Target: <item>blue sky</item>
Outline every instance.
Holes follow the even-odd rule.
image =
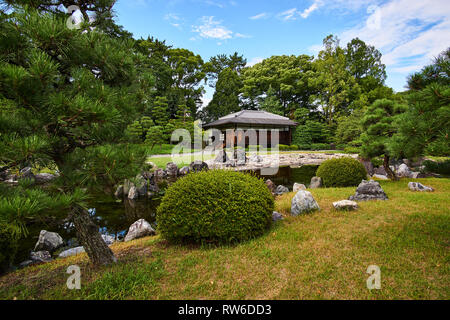
[[[273,55],[307,54],[316,56],[321,47],[322,39],[331,33],[340,37],[342,46],[355,37],[359,37],[367,43],[373,45],[382,52],[388,75],[386,83],[397,91],[404,91],[407,75],[418,70],[450,45],[450,0],[296,0],[247,0],[243,1],[233,0],[119,0],[115,7],[118,23],[122,25],[137,38],[151,35],[176,47],[186,48],[202,56],[205,61],[212,56],[223,53],[231,54],[236,51],[246,57],[249,64],[253,64]],[[211,97],[212,93],[210,89],[205,96],[205,104]]]

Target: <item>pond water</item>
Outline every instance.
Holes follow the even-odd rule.
[[[137,220],[143,218],[154,225],[156,218],[156,210],[161,200],[161,197],[135,201],[126,199],[123,201],[103,197],[89,203],[91,216],[94,221],[99,227],[101,233],[113,236],[118,240],[122,239],[125,235],[130,225]],[[74,228],[72,224],[54,218],[53,220],[41,221],[30,224],[28,227],[29,234],[27,238],[21,240],[18,253],[15,259],[16,266],[22,261],[27,260],[37,241],[40,231],[44,229],[50,231],[59,233],[66,243],[67,248],[78,246]],[[308,185],[312,177],[314,176],[318,166],[311,166],[307,165],[299,168],[281,167],[276,175],[270,176],[261,176],[263,179],[270,179],[277,185],[282,185],[286,186],[291,190],[295,182]],[[260,172],[254,171],[255,175],[260,176]]]

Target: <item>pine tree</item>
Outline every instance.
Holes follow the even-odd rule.
[[[169,118],[168,112],[167,109],[168,105],[167,98],[165,97],[156,97],[156,98],[153,104],[152,111],[152,117],[156,125],[160,126],[164,126],[167,122]]]
[[[2,209],[0,216],[11,225],[20,225],[25,213],[32,215],[54,208],[68,212],[68,218],[74,223],[78,237],[93,264],[110,264],[116,260],[112,252],[102,239],[97,228],[90,219],[84,200],[92,193],[100,191],[113,192],[115,184],[125,178],[136,175],[145,158],[144,151],[120,144],[124,132],[137,113],[143,111],[144,106],[138,92],[148,84],[145,70],[137,70],[138,60],[144,58],[132,50],[133,44],[130,40],[117,38],[96,29],[77,30],[67,28],[66,22],[67,16],[28,9],[17,8],[7,15],[3,14],[0,21],[0,96],[3,105],[9,105],[13,108],[0,108],[0,173],[8,169],[20,169],[26,165],[56,167],[60,174],[53,187],[43,190],[36,186],[29,186],[30,197],[27,202],[21,201],[23,195],[9,191],[6,199],[8,214]],[[14,217],[18,220],[13,223],[4,217]]]
[[[390,144],[390,151],[398,157],[414,158],[420,156],[427,155],[448,156],[450,153],[450,141],[449,137],[450,131],[450,47],[438,57],[432,65],[424,67],[420,72],[416,73],[409,77],[408,85],[410,90],[407,95],[407,99],[409,107],[407,111],[398,120],[396,124],[398,131],[394,136]]]
[[[394,180],[396,179],[395,173],[390,169],[389,162],[392,155],[388,148],[391,137],[395,134],[397,129],[394,123],[397,117],[405,111],[406,107],[391,100],[385,99],[377,100],[370,106],[367,109],[362,120],[363,134],[362,132],[361,139],[362,144],[361,151],[362,155],[366,158],[371,158],[379,156],[384,156],[383,166],[389,177]]]

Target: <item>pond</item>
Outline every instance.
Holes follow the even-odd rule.
[[[162,198],[155,198],[135,201],[126,199],[123,201],[103,197],[89,203],[91,217],[98,226],[101,233],[110,235],[120,240],[124,237],[130,225],[137,220],[143,218],[154,225],[156,218],[156,210]],[[27,238],[21,240],[18,253],[15,259],[16,266],[22,261],[27,260],[37,241],[40,231],[44,229],[50,231],[59,233],[66,243],[67,248],[78,246],[74,228],[70,223],[54,220],[36,222],[28,226],[29,234]],[[270,176],[262,176],[265,179],[270,179],[277,185],[283,185],[287,187],[291,190],[295,182],[308,185],[312,177],[314,176],[318,166],[313,166],[308,165],[297,168],[285,167],[281,167],[276,175]],[[260,171],[253,171],[258,176],[260,176]]]

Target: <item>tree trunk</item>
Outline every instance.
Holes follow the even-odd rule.
[[[391,169],[389,165],[389,163],[390,157],[388,155],[384,155],[384,159],[383,166],[388,176],[391,180],[398,180],[395,174]]]
[[[88,212],[83,208],[75,204],[72,208],[71,217],[75,227],[78,241],[82,244],[91,261],[95,265],[107,265],[115,263],[117,260],[112,251],[103,240],[98,230],[98,226],[95,225],[91,219]]]

